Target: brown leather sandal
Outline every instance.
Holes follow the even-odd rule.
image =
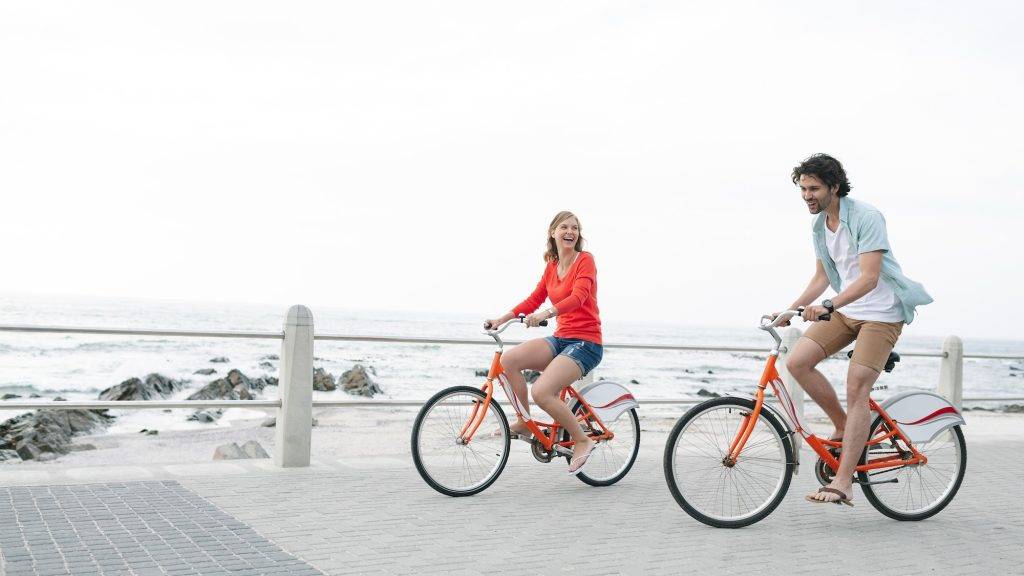
[[[810,502],[818,504],[829,504],[833,503],[839,505],[844,504],[853,507],[854,505],[849,497],[843,492],[837,489],[826,487],[822,487],[816,492],[821,493],[829,493],[838,495],[840,499],[834,500],[821,500],[813,498],[809,495],[805,496],[805,499]]]

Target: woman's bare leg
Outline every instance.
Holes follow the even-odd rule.
[[[528,341],[518,345],[504,352],[501,358],[501,365],[505,370],[514,392],[517,398],[526,411],[525,415],[529,414],[529,400],[527,383],[521,371],[527,369],[543,371],[552,362],[551,346],[542,338]],[[517,417],[517,421],[509,426],[513,433],[524,434],[529,432],[523,420]]]
[[[561,390],[581,377],[581,371],[578,365],[572,359],[560,355],[553,359],[533,386],[532,392],[534,401],[560,424],[564,429],[568,431],[574,443],[573,455],[583,455],[588,454],[595,444],[586,434],[576,418],[565,404],[558,397]]]

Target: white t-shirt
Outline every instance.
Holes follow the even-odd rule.
[[[874,289],[859,299],[841,308],[840,312],[848,317],[857,320],[891,322],[901,322],[905,320],[899,301],[891,287],[884,281],[880,279]],[[845,230],[841,224],[833,234],[826,222],[825,229],[826,247],[835,264],[841,278],[841,289],[844,290],[860,276],[859,255],[854,252]]]

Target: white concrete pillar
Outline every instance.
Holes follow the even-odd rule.
[[[780,354],[776,364],[777,371],[790,393],[797,413],[800,418],[804,420],[804,400],[805,394],[803,389],[788,371],[784,361],[802,335],[801,329],[791,326],[781,330],[782,342],[780,349]],[[799,455],[803,442],[799,434],[793,434],[792,438],[795,457],[799,463]]]
[[[277,413],[274,459],[278,467],[306,467],[310,465],[312,414],[313,355],[314,336],[313,317],[311,312],[306,306],[296,305],[289,308],[284,326],[284,339],[280,356],[279,390],[281,405]]]
[[[941,360],[938,393],[950,401],[958,410],[962,410],[963,386],[963,346],[961,338],[951,334],[945,340],[942,347],[945,357]]]

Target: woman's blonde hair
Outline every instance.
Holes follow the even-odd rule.
[[[549,226],[547,240],[547,249],[544,255],[545,262],[558,261],[558,248],[552,235],[560,223],[569,218],[573,218],[577,219],[578,229],[577,239],[574,248],[576,252],[582,252],[584,239],[582,235],[582,225],[577,217],[571,211],[561,211],[555,215]]]

